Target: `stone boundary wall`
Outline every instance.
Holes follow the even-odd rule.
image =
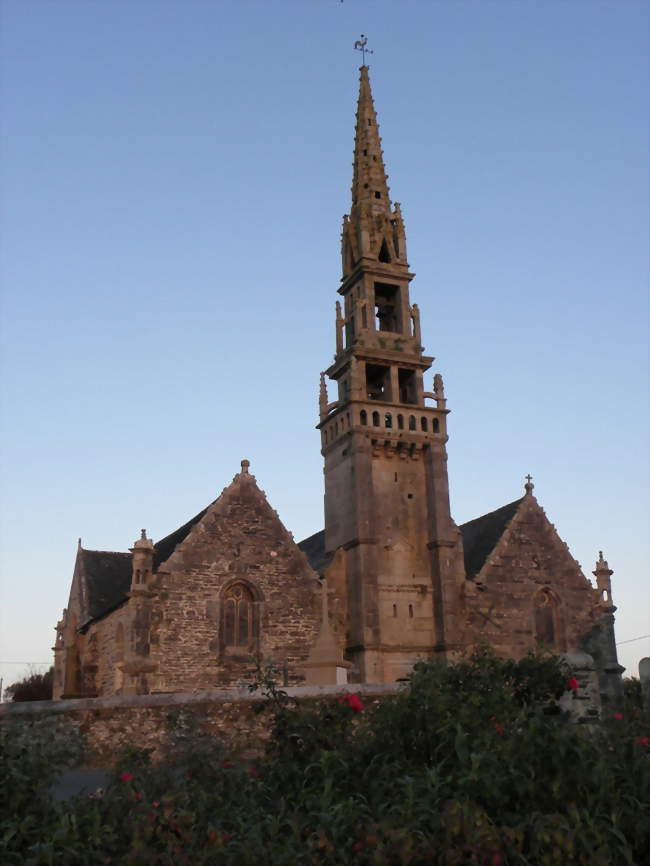
[[[264,694],[241,689],[181,693],[10,703],[0,704],[0,723],[14,722],[28,726],[64,720],[83,735],[87,748],[87,766],[110,766],[118,754],[128,747],[153,749],[152,759],[160,757],[176,736],[191,725],[198,733],[209,735],[222,742],[228,752],[243,758],[251,758],[260,754],[270,733],[271,717],[270,712],[259,712],[259,703],[265,700]],[[336,699],[345,694],[358,693],[367,705],[401,690],[403,683],[287,687],[283,690],[291,697],[313,701],[320,699]]]

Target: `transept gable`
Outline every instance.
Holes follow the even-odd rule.
[[[201,513],[165,562],[161,562],[158,571],[164,573],[206,568],[221,572],[225,569],[233,576],[263,571],[265,563],[277,566],[282,560],[284,570],[292,574],[309,574],[315,578],[306,556],[298,547],[259,487],[254,476],[248,472],[248,461],[242,461],[242,470],[216,500]]]
[[[567,545],[559,536],[556,529],[531,492],[517,502],[511,517],[503,527],[503,531],[475,576],[476,583],[501,582],[500,574],[506,582],[522,582],[524,574],[528,582],[537,583],[542,587],[546,586],[563,595],[569,592],[593,592],[592,584],[585,576],[579,564],[571,554]]]

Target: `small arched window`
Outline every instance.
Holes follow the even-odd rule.
[[[536,643],[540,646],[550,649],[556,647],[556,629],[555,604],[550,592],[546,590],[542,590],[535,597],[534,622]]]
[[[409,418],[409,430],[416,430],[416,419],[414,415],[410,415]]]
[[[373,426],[378,427],[380,422],[379,416],[379,412],[375,411],[372,415],[372,420]]]
[[[397,425],[400,430],[404,428],[404,420],[403,415],[399,414],[397,416]]]
[[[251,591],[243,583],[237,583],[230,586],[226,591],[223,602],[223,643],[225,647],[234,648],[249,648],[256,636],[255,610]]]
[[[427,432],[428,428],[428,422],[426,417],[422,417],[421,420],[421,429],[423,432]]]
[[[360,415],[360,421],[361,425],[366,426],[367,424],[367,414],[366,410],[361,410]]]
[[[439,429],[440,425],[439,424],[439,419],[435,418],[432,423],[433,433],[439,433]]]
[[[385,427],[388,428],[392,428],[392,414],[390,413],[386,413],[385,416]]]

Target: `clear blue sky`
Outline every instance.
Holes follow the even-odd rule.
[[[52,0],[3,0],[2,8],[2,417],[2,661],[46,662],[69,587],[78,535],[87,548],[126,550],[144,526],[158,540],[217,497],[247,456],[262,488],[297,539],[322,528],[322,462],[316,430],[318,376],[332,358],[341,215],[348,209],[359,56],[351,47],[362,31],[372,43],[371,74],[393,198],[402,203],[425,343],[445,381],[450,414],[449,468],[454,516],[460,523],[521,496],[524,474],[532,472],[539,500],[588,574],[602,548],[614,571],[618,641],[650,633],[648,562],[648,4],[643,0],[301,0]],[[650,639],[620,646],[622,660],[634,674],[639,656],[650,655]],[[23,673],[24,665],[2,665],[5,684]]]

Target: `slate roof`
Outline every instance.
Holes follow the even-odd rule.
[[[105,614],[123,601],[128,593],[131,581],[132,569],[130,553],[88,550],[80,550],[86,592],[87,608],[87,622]]]
[[[473,580],[479,572],[508,525],[516,513],[523,499],[519,499],[498,509],[467,522],[459,527],[463,540],[466,577]]]
[[[210,505],[209,505],[183,525],[155,544],[154,569],[155,570],[170,557],[178,545],[187,537],[191,530],[202,518],[206,513]]]
[[[306,556],[312,569],[318,574],[322,574],[331,560],[331,555],[326,555],[325,550],[325,530],[322,530],[297,543],[297,546]]]

